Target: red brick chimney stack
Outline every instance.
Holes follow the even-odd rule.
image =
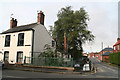
[[[17,27],[17,19],[12,18],[10,21],[10,28],[14,28]]]
[[[38,14],[37,19],[37,23],[40,24],[44,25],[44,16],[45,16],[43,12],[41,10]]]

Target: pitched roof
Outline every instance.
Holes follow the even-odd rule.
[[[101,55],[103,56],[110,56],[108,55],[112,52],[105,52],[105,53]]]
[[[109,48],[105,48],[101,51],[113,51],[113,48],[111,48],[107,47]]]
[[[31,24],[23,25],[22,26],[18,26],[14,28],[9,29],[1,33],[2,34],[10,33],[22,31],[31,30],[36,26],[40,24],[34,23]]]

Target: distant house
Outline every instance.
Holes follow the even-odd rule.
[[[44,50],[44,46],[47,44],[51,46],[53,46],[52,44],[53,40],[51,36],[49,34],[47,30],[44,25],[44,16],[45,16],[43,12],[41,10],[38,14],[37,18],[37,22],[36,23],[26,24],[28,25],[17,26],[17,19],[12,18],[10,22],[10,29],[9,29],[5,31],[0,34],[0,52],[4,53],[2,54],[0,54],[0,60],[7,61],[12,64],[17,63],[24,63],[25,56],[26,57],[36,57],[41,54]],[[27,63],[30,63],[30,61],[27,61]]]
[[[89,57],[92,58],[96,57],[97,59],[99,57],[99,53],[97,52],[91,52],[90,54],[89,52]]]
[[[120,38],[117,38],[117,42],[113,45],[114,52],[120,52]]]
[[[113,53],[113,48],[108,47],[106,48],[105,48],[99,52],[99,56],[98,59],[102,61],[108,60],[109,56],[109,53]]]
[[[88,56],[88,54],[86,53],[82,53],[83,56]]]
[[[102,61],[109,62],[109,54],[112,52],[104,52],[106,53],[102,54]]]

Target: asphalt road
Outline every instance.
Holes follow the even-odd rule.
[[[118,68],[112,66],[106,63],[102,62],[96,58],[92,58],[90,59],[95,66],[96,68],[97,66],[97,71],[95,75],[96,76],[102,76],[108,78],[118,78],[118,73],[119,75],[118,70]]]
[[[24,71],[10,70],[4,70],[3,73],[3,78],[84,78],[88,75],[84,74],[76,74],[78,73],[74,74],[69,73],[67,74],[68,73],[63,74],[55,73],[49,73],[35,72]]]
[[[109,65],[105,63],[103,63],[96,59],[97,58],[92,58],[91,60],[97,68],[97,72],[93,74],[94,73],[84,74],[79,74],[75,73],[77,74],[67,73],[63,74],[53,73],[49,73],[35,72],[24,71],[10,70],[5,70],[1,71],[4,73],[2,74],[3,76],[1,77],[5,78],[118,78],[118,69]],[[111,79],[113,80],[115,79]]]

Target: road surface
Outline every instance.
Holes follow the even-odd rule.
[[[118,78],[118,68],[112,66],[106,63],[101,62],[101,61],[96,58],[92,58],[90,59],[95,66],[96,68],[97,66],[97,71],[95,75],[96,76],[102,76],[108,78]]]
[[[114,78],[118,78],[118,69],[109,65],[105,63],[100,62],[100,61],[95,58],[92,58],[91,60],[97,68],[97,72],[93,74],[94,73],[84,74],[74,74],[70,73],[66,74],[68,73],[63,74],[53,73],[49,73],[35,72],[24,71],[12,70],[3,70],[3,78]],[[111,79],[113,80],[115,79]]]

